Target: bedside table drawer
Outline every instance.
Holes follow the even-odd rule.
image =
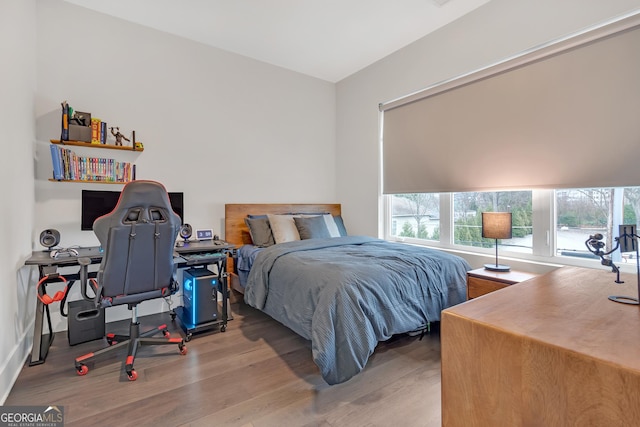
[[[467,299],[472,299],[514,284],[523,282],[537,276],[537,274],[518,271],[499,272],[478,268],[467,272]]]
[[[506,283],[502,283],[492,280],[483,279],[475,277],[468,277],[468,287],[467,291],[468,299],[475,298],[486,294],[503,288],[510,285]]]

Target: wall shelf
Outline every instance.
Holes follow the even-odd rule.
[[[53,140],[53,139],[49,141],[54,144],[69,146],[78,146],[90,148],[110,149],[117,150],[123,150],[131,152],[144,152],[144,147],[138,148],[127,146],[119,146],[108,144],[94,144],[86,142],[80,141],[76,141],[68,140],[70,141]]]
[[[47,180],[51,182],[64,183],[81,183],[102,184],[118,184],[122,185],[126,184],[131,181],[108,181],[86,180],[58,180],[51,178]]]

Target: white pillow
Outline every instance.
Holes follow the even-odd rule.
[[[294,215],[280,215],[268,214],[269,223],[276,244],[286,242],[300,240],[300,238],[294,219]]]

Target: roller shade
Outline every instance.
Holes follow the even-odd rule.
[[[562,188],[640,186],[640,13],[634,13],[607,24],[541,47],[499,64],[432,87],[403,99],[381,105],[383,138],[382,150],[383,190],[385,194],[431,192],[446,192],[533,188]]]

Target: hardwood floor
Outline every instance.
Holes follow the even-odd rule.
[[[267,316],[237,300],[231,306],[234,318],[224,333],[217,331],[195,335],[187,344],[188,354],[182,357],[175,346],[143,347],[134,364],[139,377],[133,383],[126,378],[121,352],[89,364],[90,372],[84,377],[76,376],[73,359],[78,356],[106,345],[100,340],[69,347],[65,332],[57,334],[45,364],[31,367],[25,365],[4,405],[64,405],[65,426],[274,426],[413,426],[428,427],[441,425],[440,393],[440,341],[437,329],[422,339],[402,335],[380,344],[362,373],[343,384],[329,386],[322,379],[311,357],[310,343]],[[181,333],[177,324],[172,323],[168,312],[139,319],[143,327],[166,323],[174,336]],[[126,321],[107,326],[108,332],[127,333]]]

